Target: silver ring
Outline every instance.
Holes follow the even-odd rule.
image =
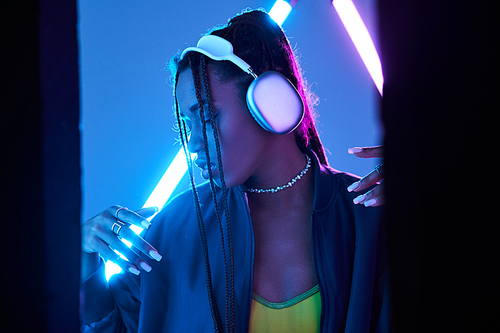
[[[125,224],[119,220],[116,220],[118,221],[114,223],[111,228],[112,232],[116,234],[118,236],[121,229]]]
[[[125,210],[123,209],[127,210],[128,208],[125,207],[121,207],[117,209],[115,213],[115,218],[116,216],[117,220],[122,221],[118,218],[118,214],[120,210]]]
[[[383,163],[376,165],[374,169],[383,179],[384,177],[384,175],[383,175],[381,170],[380,169],[383,165]]]

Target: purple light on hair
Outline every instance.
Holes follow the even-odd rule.
[[[355,6],[351,0],[333,0],[332,3],[356,48],[367,69],[381,96],[383,93],[383,83],[384,81],[381,62],[370,35],[366,27]]]

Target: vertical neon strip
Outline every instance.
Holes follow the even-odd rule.
[[[183,147],[181,148],[153,191],[142,208],[155,206],[161,209],[165,204],[177,186],[180,181],[183,177],[187,170],[186,158]],[[192,155],[193,159],[195,157]]]
[[[273,20],[281,26],[288,16],[292,9],[292,6],[287,2],[283,0],[277,0],[276,2],[268,13]]]
[[[384,80],[382,70],[381,62],[372,40],[368,31],[355,6],[351,0],[333,0],[332,3],[348,33],[355,46],[379,92],[382,95],[383,84]]]

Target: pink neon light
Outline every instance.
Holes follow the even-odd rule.
[[[332,3],[348,33],[355,46],[379,92],[382,96],[382,89],[384,80],[382,70],[381,62],[370,35],[354,4],[351,0],[333,0]]]

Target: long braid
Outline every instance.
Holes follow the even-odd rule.
[[[231,329],[230,332],[235,332],[235,300],[234,277],[234,252],[232,242],[232,225],[230,219],[229,210],[227,200],[227,189],[224,178],[221,159],[221,155],[220,144],[217,137],[215,142],[217,151],[217,155],[219,160],[218,166],[220,171],[220,176],[221,186],[223,190],[223,198],[222,196],[224,210],[225,214],[227,234],[228,239],[229,261],[229,298],[230,326]],[[215,131],[214,134],[215,137]]]
[[[216,194],[216,191],[211,164],[211,160],[208,145],[208,138],[206,130],[206,124],[204,111],[200,106],[200,119],[202,120],[204,144],[206,148],[205,152],[208,166],[209,180],[214,204],[214,208],[219,228],[219,233],[221,237],[221,245],[223,254],[224,272],[225,305],[225,321],[226,333],[228,330],[228,304],[229,300],[228,295],[228,282],[227,261],[225,252],[225,244],[222,223],[219,206]],[[204,81],[204,84],[209,112],[212,113],[212,104],[208,86]],[[206,80],[205,58],[201,57],[201,69],[203,80]],[[213,124],[213,119],[211,115],[211,120]],[[198,95],[198,88],[196,88]]]
[[[199,112],[202,123],[204,144],[208,167],[210,185],[214,202],[214,208],[218,222],[222,248],[224,265],[225,297],[225,307],[226,331],[229,332],[230,322],[231,294],[228,289],[229,285],[228,265],[227,262],[223,228],[216,193],[216,188],[212,172],[208,141],[206,129],[206,124],[204,110],[203,99],[201,95],[201,91],[199,75],[199,71],[194,71],[193,76],[196,94],[199,105]],[[217,137],[216,142],[218,142],[217,130],[214,121],[213,114],[212,101],[206,71],[205,57],[200,57],[200,64],[199,68],[201,72],[203,81],[208,108],[214,135]],[[225,190],[225,186],[223,186],[223,202],[227,194]],[[219,166],[222,157],[218,156]],[[231,249],[229,252],[231,259],[232,255]],[[222,170],[220,172],[222,175]]]
[[[181,119],[177,100],[175,97],[175,102],[176,116],[180,132],[181,143],[183,147],[188,165],[188,169],[194,201],[202,249],[203,260],[205,271],[207,292],[209,304],[214,325],[214,332],[223,332],[223,326],[221,320],[214,293],[207,243],[205,228],[199,198],[194,179],[194,175],[191,156],[187,150],[188,137],[185,124]]]
[[[205,271],[207,292],[209,304],[214,325],[214,332],[221,332],[222,326],[219,313],[214,294],[211,276],[211,271],[209,259],[208,248],[202,213],[198,195],[195,184],[191,157],[186,148],[187,134],[184,123],[182,130],[184,137],[183,139],[181,135],[181,139],[188,164],[188,169],[193,196],[197,219],[202,248],[203,259]]]
[[[235,302],[234,279],[234,259],[232,241],[232,225],[230,219],[229,210],[227,202],[227,188],[225,183],[219,137],[218,134],[218,129],[215,122],[213,106],[207,74],[205,64],[205,57],[201,57],[201,66],[202,76],[208,104],[209,113],[213,130],[214,142],[215,142],[221,186],[223,194],[222,197],[222,205],[225,218],[228,243],[229,264],[228,271],[229,271],[228,282],[226,286],[226,332],[235,332]],[[213,182],[211,170],[209,173],[211,182]],[[226,265],[226,258],[224,255],[224,262]]]

